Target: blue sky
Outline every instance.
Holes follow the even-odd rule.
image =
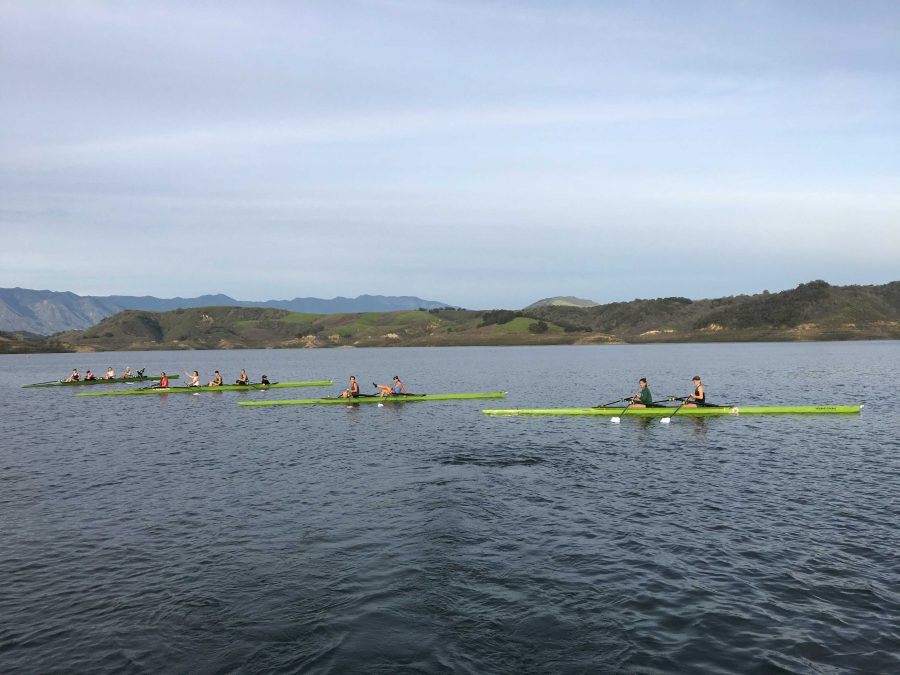
[[[469,307],[521,307],[541,297],[572,294],[601,302],[678,295],[696,298],[787,288],[818,277],[834,283],[881,283],[900,278],[900,2],[496,2],[376,0],[337,2],[0,2],[0,285],[103,294],[195,295],[220,291],[244,300],[369,293],[418,296]]]

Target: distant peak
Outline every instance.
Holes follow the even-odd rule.
[[[546,298],[539,300],[527,306],[525,310],[546,306],[560,306],[583,307],[591,307],[596,306],[600,303],[587,299],[580,298],[573,296],[553,296],[555,297]]]

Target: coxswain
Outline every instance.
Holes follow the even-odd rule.
[[[649,390],[646,378],[639,379],[640,391],[628,399],[630,402],[629,406],[639,408],[650,407],[653,401],[651,392]]]
[[[223,384],[223,379],[219,371],[215,369],[214,374],[214,378],[209,382],[207,386],[213,387],[222,386]]]
[[[360,392],[358,384],[355,377],[351,375],[349,378],[348,388],[344,390],[341,394],[341,398],[355,398],[359,397]]]
[[[260,384],[265,385],[270,385],[270,382],[266,374],[262,374]]]
[[[96,378],[92,372],[93,371],[87,370],[85,374],[84,380],[87,381],[92,380],[96,380]]]
[[[77,369],[73,369],[71,375],[64,380],[67,382],[75,382],[80,381],[81,377]]]
[[[103,379],[108,380],[115,379],[116,375],[114,369],[110,366],[109,368],[108,366],[106,373],[103,378]]]
[[[249,379],[245,369],[241,369],[239,378],[236,380],[235,384],[240,385],[249,385]]]
[[[160,380],[156,388],[169,388],[169,380],[165,372],[161,372]]]
[[[192,387],[197,387],[201,386],[200,383],[199,372],[195,369],[192,374],[184,371],[185,376],[189,379],[185,386]]]
[[[406,395],[406,391],[402,382],[398,376],[394,376],[391,385],[381,385],[373,383],[375,387],[379,389],[379,396],[384,397]]]
[[[694,387],[694,392],[685,398],[684,403],[684,407],[696,407],[705,405],[706,401],[704,384],[703,386],[700,376],[696,376],[692,378],[692,383]]]

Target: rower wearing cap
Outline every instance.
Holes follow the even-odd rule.
[[[270,385],[270,382],[266,374],[263,374],[261,377],[260,384],[265,385]]]
[[[630,407],[640,408],[649,407],[651,406],[653,401],[651,392],[650,392],[646,378],[639,379],[640,391],[630,398]]]
[[[403,384],[399,377],[395,375],[391,385],[381,385],[373,383],[375,387],[379,389],[379,396],[384,397],[405,395],[407,393]]]
[[[706,405],[705,389],[702,383],[700,376],[693,376],[692,381],[694,388],[694,392],[686,397],[684,403],[684,407],[696,407]]]

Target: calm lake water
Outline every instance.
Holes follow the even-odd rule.
[[[184,672],[473,673],[900,672],[900,409],[895,394],[900,377],[900,342],[859,343],[226,351],[0,356],[0,672]],[[645,375],[655,395],[686,394],[694,374],[702,375],[711,401],[738,404],[867,404],[861,415],[657,420],[585,418],[490,418],[481,408],[584,406],[626,396]],[[76,397],[74,389],[20,389],[18,385],[63,377],[74,367],[103,372],[108,365],[174,372],[196,368],[208,380],[216,367],[231,381],[241,368],[279,380],[335,380],[332,388],[128,397]],[[398,373],[416,393],[509,390],[508,399],[368,406],[238,408],[238,400],[333,395],[351,373],[358,375],[364,391]]]

